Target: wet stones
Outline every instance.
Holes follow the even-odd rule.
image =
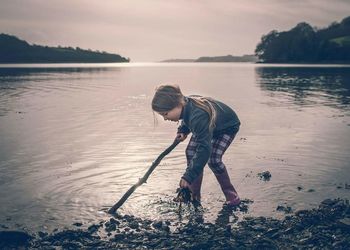
[[[23,246],[21,247],[28,245],[29,241],[34,237],[28,234],[28,233],[20,231],[0,231],[0,249],[13,248],[17,248]]]
[[[278,243],[275,241],[268,238],[262,238],[253,242],[253,244],[252,244],[254,249],[279,249],[278,247]]]
[[[278,205],[276,209],[276,211],[284,212],[284,213],[288,214],[292,212],[292,208],[288,206]]]
[[[98,225],[94,224],[88,227],[88,232],[92,234],[98,231],[101,226],[102,225]]]
[[[119,225],[120,223],[120,221],[119,221],[114,218],[110,218],[109,222],[112,224],[114,224]]]
[[[350,190],[350,184],[346,183],[342,184],[343,183],[338,183],[340,184],[335,184],[337,189],[344,189],[342,188],[349,190]]]
[[[105,231],[109,233],[113,231],[116,231],[118,226],[122,223],[118,220],[114,218],[110,218],[110,220],[104,223],[104,227]]]
[[[56,247],[60,247],[64,249],[75,249],[84,247],[99,241],[99,237],[93,235],[87,231],[79,230],[66,230],[59,232],[53,233],[33,240],[30,245],[30,249],[36,249],[40,248],[51,249],[47,247],[55,246]]]
[[[138,229],[139,227],[139,223],[137,221],[133,221],[129,223],[130,228],[133,229]]]
[[[158,222],[154,222],[152,225],[153,227],[157,229],[161,229],[161,228],[163,224],[163,222],[161,221],[156,221]]]
[[[350,218],[342,218],[344,219],[339,219],[337,222],[337,224],[339,227],[349,231],[350,234]]]
[[[322,201],[320,205],[321,206],[328,207],[326,206],[331,206],[337,203],[337,201],[335,200],[330,199],[326,199]]]
[[[158,222],[154,222],[152,225],[154,228],[159,230],[169,232],[170,230],[170,229],[167,223],[165,223],[162,221],[156,221]]]
[[[48,233],[40,231],[39,230],[38,235],[39,237],[43,238],[47,236],[48,234]]]
[[[104,224],[105,228],[105,231],[108,232],[115,231],[116,229],[116,224],[112,223],[109,221]]]
[[[35,238],[28,241],[29,249],[107,249],[293,249],[350,249],[350,206],[348,201],[336,199],[329,199],[322,202],[317,209],[302,210],[289,214],[282,220],[264,217],[246,217],[233,223],[205,223],[191,220],[187,223],[180,222],[170,225],[169,221],[158,221],[144,220],[131,216],[121,216],[112,218],[97,225],[93,224],[87,229],[76,228],[72,230],[56,231],[51,234],[43,233],[36,234]],[[281,205],[280,211],[290,210],[286,207]],[[108,236],[104,236],[106,231],[110,231]],[[233,214],[237,211],[232,210],[228,212]],[[99,230],[102,226],[105,230]]]
[[[271,239],[275,239],[279,237],[281,233],[280,230],[280,228],[271,228],[269,229],[268,229],[264,235],[264,236],[269,238]]]

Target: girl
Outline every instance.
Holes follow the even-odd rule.
[[[219,101],[210,98],[198,96],[184,96],[178,86],[174,85],[162,85],[157,88],[152,101],[152,110],[163,116],[164,120],[177,121],[181,120],[181,125],[179,126],[176,138],[181,141],[185,140],[188,134],[192,132],[191,138],[186,149],[187,167],[180,181],[180,188],[189,188],[192,192],[192,198],[196,201],[200,202],[201,197],[200,192],[203,175],[203,168],[207,163],[215,175],[226,198],[226,204],[233,206],[240,204],[240,199],[230,180],[227,170],[222,160],[222,156],[233,140],[239,129],[240,122],[236,114],[230,107]]]

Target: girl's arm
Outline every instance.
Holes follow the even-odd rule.
[[[193,115],[191,122],[193,129],[192,133],[196,136],[196,140],[197,146],[196,151],[182,178],[186,180],[187,182],[192,183],[202,172],[204,167],[209,159],[211,152],[211,144],[212,132],[209,128],[209,116],[204,110],[203,112]]]

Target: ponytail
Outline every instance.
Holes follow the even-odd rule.
[[[208,97],[194,96],[189,97],[192,99],[196,106],[207,112],[209,115],[209,120],[210,118],[209,125],[209,129],[213,130],[215,127],[215,123],[217,115],[216,109],[212,103],[212,99]]]

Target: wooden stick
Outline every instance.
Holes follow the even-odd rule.
[[[116,204],[113,205],[107,212],[111,214],[115,213],[118,208],[121,207],[128,198],[136,189],[138,187],[144,183],[146,183],[150,175],[153,171],[159,164],[163,158],[173,150],[180,142],[180,140],[175,140],[166,150],[159,155],[157,159],[153,162],[151,166],[143,177],[139,179],[139,181],[130,188],[129,189]]]

